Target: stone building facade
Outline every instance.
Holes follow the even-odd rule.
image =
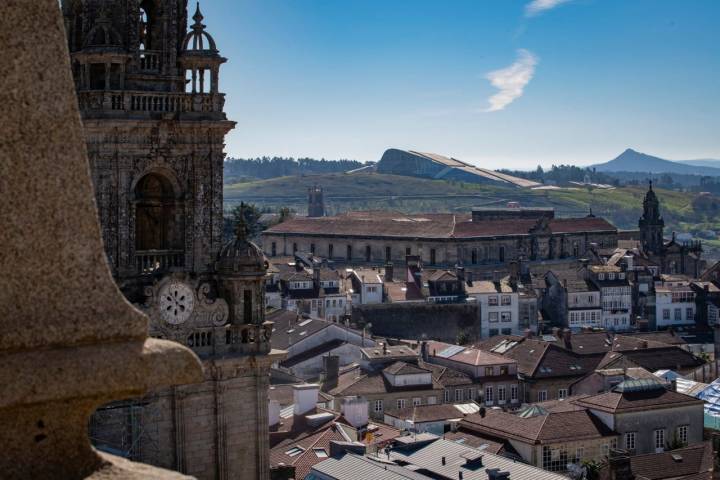
[[[290,255],[298,251],[312,251],[337,263],[383,265],[388,261],[403,265],[408,256],[419,256],[425,266],[453,266],[459,263],[472,272],[505,265],[512,260],[523,258],[532,261],[550,261],[582,258],[593,244],[605,248],[617,247],[617,229],[604,219],[592,216],[577,218],[554,218],[553,212],[543,209],[522,211],[521,217],[514,208],[474,211],[472,215],[458,214],[417,214],[409,215],[388,211],[354,212],[319,218],[297,217],[272,227],[263,232],[263,246],[265,251],[278,256]]]
[[[267,401],[270,365],[284,354],[270,349],[271,322],[265,322],[264,278],[268,266],[260,249],[248,240],[245,225],[239,225],[235,240],[222,244],[222,194],[224,135],[235,126],[223,112],[224,96],[219,90],[219,68],[225,61],[207,31],[198,5],[188,32],[187,0],[62,0],[62,8],[105,249],[114,276],[125,296],[150,317],[150,336],[176,341],[191,348],[203,361],[204,382],[155,392],[140,398],[107,405],[96,412],[89,428],[96,447],[137,460],[187,473],[202,479],[269,479],[269,439]]]

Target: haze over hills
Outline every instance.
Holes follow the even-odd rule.
[[[599,171],[606,172],[646,172],[656,174],[664,173],[692,175],[715,176],[720,176],[720,161],[711,159],[679,161],[672,161],[635,151],[629,148],[614,159],[608,162],[591,166]]]
[[[720,160],[714,159],[697,159],[695,160],[681,160],[677,162],[681,163],[698,166],[707,167],[720,168]]]

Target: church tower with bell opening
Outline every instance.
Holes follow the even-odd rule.
[[[224,137],[236,125],[224,113],[225,98],[219,87],[220,68],[226,61],[207,28],[198,2],[189,20],[187,0],[61,0],[78,100],[84,127],[101,228],[108,261],[115,278],[124,295],[150,318],[150,336],[174,340],[191,348],[203,361],[205,381],[106,406],[96,411],[89,429],[96,448],[205,479],[269,479],[269,439],[267,394],[270,364],[280,360],[285,352],[270,351],[271,323],[265,321],[264,281],[267,265],[262,251],[248,239],[241,225],[233,241],[223,242],[223,183]]]

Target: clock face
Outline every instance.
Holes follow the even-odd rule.
[[[174,325],[178,325],[184,323],[191,315],[194,305],[194,295],[192,289],[183,283],[173,281],[162,287],[159,293],[159,303],[160,315],[163,320],[169,324]]]

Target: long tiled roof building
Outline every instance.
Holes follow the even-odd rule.
[[[592,216],[573,218],[555,218],[553,209],[537,208],[504,207],[474,209],[471,214],[435,213],[409,215],[391,211],[360,211],[325,217],[297,217],[272,227],[262,233],[264,251],[271,256],[289,255],[299,251],[308,251],[339,263],[358,264],[381,264],[387,262],[405,263],[407,256],[418,256],[424,265],[449,265],[462,264],[469,268],[502,264],[518,258],[540,261],[580,258],[593,246],[612,248],[617,245],[617,228],[603,218]]]

